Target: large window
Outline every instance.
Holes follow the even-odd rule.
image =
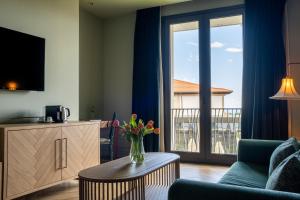
[[[221,10],[209,13],[198,13],[186,15],[167,17],[164,29],[166,33],[163,38],[166,52],[163,52],[164,66],[170,77],[167,82],[169,95],[168,94],[170,104],[166,115],[170,117],[167,129],[169,134],[170,151],[175,151],[182,154],[182,160],[214,160],[221,161],[227,159],[232,159],[233,155],[237,153],[237,144],[240,138],[241,99],[243,60],[243,42],[242,9],[225,10],[225,12]]]

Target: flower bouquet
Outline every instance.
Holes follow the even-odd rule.
[[[160,130],[159,128],[154,128],[154,121],[150,120],[145,126],[142,119],[137,120],[137,115],[132,113],[129,123],[128,123],[124,121],[123,125],[119,126],[122,132],[126,137],[126,138],[130,143],[131,141],[130,158],[132,163],[136,163],[141,164],[144,160],[144,155],[145,153],[143,143],[143,138],[144,136],[152,133],[159,134]]]

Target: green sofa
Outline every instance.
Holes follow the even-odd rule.
[[[268,179],[268,170],[270,157],[275,148],[282,143],[282,141],[266,140],[246,140],[244,139],[239,141],[239,146],[237,160],[230,168],[228,172],[224,175],[218,183],[212,183],[179,179],[174,183],[171,186],[168,193],[168,200],[190,200],[194,199],[201,200],[216,200],[220,199],[237,200],[300,200],[300,194],[270,190],[266,190],[265,186]]]

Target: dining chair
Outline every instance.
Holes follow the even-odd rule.
[[[112,120],[110,121],[101,121],[101,128],[109,128],[109,133],[108,138],[103,137],[100,137],[100,145],[107,145],[109,149],[109,156],[110,160],[113,160],[114,158],[114,138],[116,133],[117,135],[118,130],[119,129],[113,126],[113,122],[115,121],[117,116],[115,111],[113,114]]]

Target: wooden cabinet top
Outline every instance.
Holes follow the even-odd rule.
[[[98,124],[100,127],[100,120],[98,121],[70,121],[63,123],[35,123],[17,124],[0,124],[0,129],[11,130],[18,130],[27,129],[46,128],[61,127],[74,126],[87,125]]]

